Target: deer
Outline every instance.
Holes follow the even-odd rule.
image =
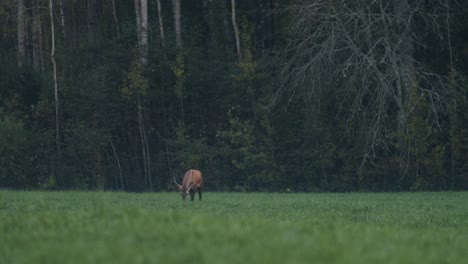
[[[182,185],[179,185],[176,180],[173,176],[174,181],[181,193],[183,201],[187,200],[186,199],[187,194],[190,194],[192,203],[194,201],[195,193],[197,190],[198,192],[200,202],[202,198],[203,183],[203,179],[201,171],[190,169],[185,174],[183,178]]]

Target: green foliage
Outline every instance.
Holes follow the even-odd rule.
[[[36,167],[36,162],[37,162],[31,133],[24,128],[22,124],[13,121],[7,118],[8,119],[0,119],[0,187],[5,188],[21,188],[34,187],[38,186],[41,177],[40,172]]]
[[[226,157],[233,166],[234,185],[240,190],[263,190],[274,187],[278,188],[275,178],[276,174],[272,165],[272,157],[266,144],[261,139],[259,135],[255,133],[255,126],[249,121],[240,119],[239,115],[240,111],[240,107],[234,107],[229,110],[228,114],[230,123],[229,129],[218,132],[217,137],[223,147]]]
[[[131,63],[129,71],[126,77],[123,82],[123,86],[120,89],[122,96],[128,100],[133,96],[137,94],[144,96],[146,96],[149,85],[147,80],[143,74],[143,66],[139,60],[137,56],[135,56]]]
[[[175,94],[180,98],[182,98],[184,94],[184,84],[186,77],[185,67],[184,60],[184,56],[183,52],[178,52],[177,55],[175,62],[171,67],[174,73],[175,79],[176,79],[175,86]]]
[[[142,194],[91,192],[19,192],[1,191],[0,196],[0,230],[2,230],[0,256],[9,263],[57,262],[82,263],[147,263],[155,260],[166,263],[197,262],[238,263],[246,262],[265,263],[329,263],[465,263],[468,256],[465,246],[468,242],[467,193],[459,193],[333,194],[206,193],[202,202],[182,202],[178,193],[150,193]]]

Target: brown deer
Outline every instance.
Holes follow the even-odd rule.
[[[182,198],[185,201],[187,194],[190,194],[191,198],[191,201],[194,201],[195,192],[198,191],[200,201],[202,198],[203,182],[203,178],[201,172],[197,170],[189,170],[184,174],[182,185],[179,185],[174,176],[174,181],[177,186],[181,192]]]

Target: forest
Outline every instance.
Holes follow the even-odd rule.
[[[460,0],[236,0],[1,0],[0,5],[0,188],[16,189],[158,191],[175,190],[173,176],[179,181],[184,172],[191,168],[203,171],[206,191],[334,192],[367,191],[423,191],[468,190],[468,2]]]

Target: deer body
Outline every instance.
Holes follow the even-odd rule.
[[[194,199],[195,193],[197,191],[199,195],[199,199],[200,201],[202,197],[203,183],[203,178],[201,172],[197,170],[190,170],[185,173],[185,174],[183,178],[182,185],[178,184],[174,176],[174,181],[177,186],[181,192],[182,197],[185,202],[185,200],[188,193],[191,197],[191,201],[195,200]]]

